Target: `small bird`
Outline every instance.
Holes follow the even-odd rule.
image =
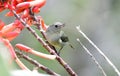
[[[57,53],[59,56],[60,52],[66,44],[70,45],[71,48],[73,48],[73,47],[69,42],[68,36],[66,35],[65,35],[64,31],[60,30],[66,25],[60,22],[55,22],[55,23],[49,26],[48,27],[45,32],[46,38],[49,43],[53,46],[55,47],[59,47],[60,48],[58,52]]]

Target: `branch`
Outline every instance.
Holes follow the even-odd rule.
[[[31,33],[43,46],[50,54],[55,55],[56,55],[56,59],[65,69],[67,71],[69,75],[73,76],[77,76],[77,75],[73,70],[61,57],[56,54],[54,50],[49,47],[48,44],[45,43],[42,38],[41,39],[37,33],[36,35],[36,33],[31,27],[30,28],[28,24],[21,19],[19,15],[17,15],[15,11],[12,10],[12,12],[13,12],[15,17],[19,20],[21,21],[21,22]]]
[[[100,50],[90,39],[86,36],[87,35],[83,33],[85,32],[82,32],[81,28],[80,30],[80,26],[81,25],[77,26],[76,27],[79,33],[83,35],[84,38],[88,40],[88,41],[100,54],[108,63],[114,70],[117,74],[119,76],[120,76],[120,73],[116,66],[112,63],[108,57],[101,51],[103,50]]]
[[[34,60],[28,56],[24,54],[21,52],[16,51],[17,54],[21,56],[19,57],[21,57],[28,61],[32,64],[41,69],[47,73],[51,75],[59,76],[57,75],[59,74],[57,74],[51,70],[41,64],[35,60]]]

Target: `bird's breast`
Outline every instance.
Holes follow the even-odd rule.
[[[60,37],[59,34],[46,34],[47,41],[52,45],[54,46],[61,47],[61,44],[59,42]]]

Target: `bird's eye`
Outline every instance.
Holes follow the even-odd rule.
[[[58,26],[59,25],[55,25],[56,29]]]

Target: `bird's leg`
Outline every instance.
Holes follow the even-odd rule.
[[[63,46],[62,46],[57,53],[60,57],[60,53],[63,48]]]

